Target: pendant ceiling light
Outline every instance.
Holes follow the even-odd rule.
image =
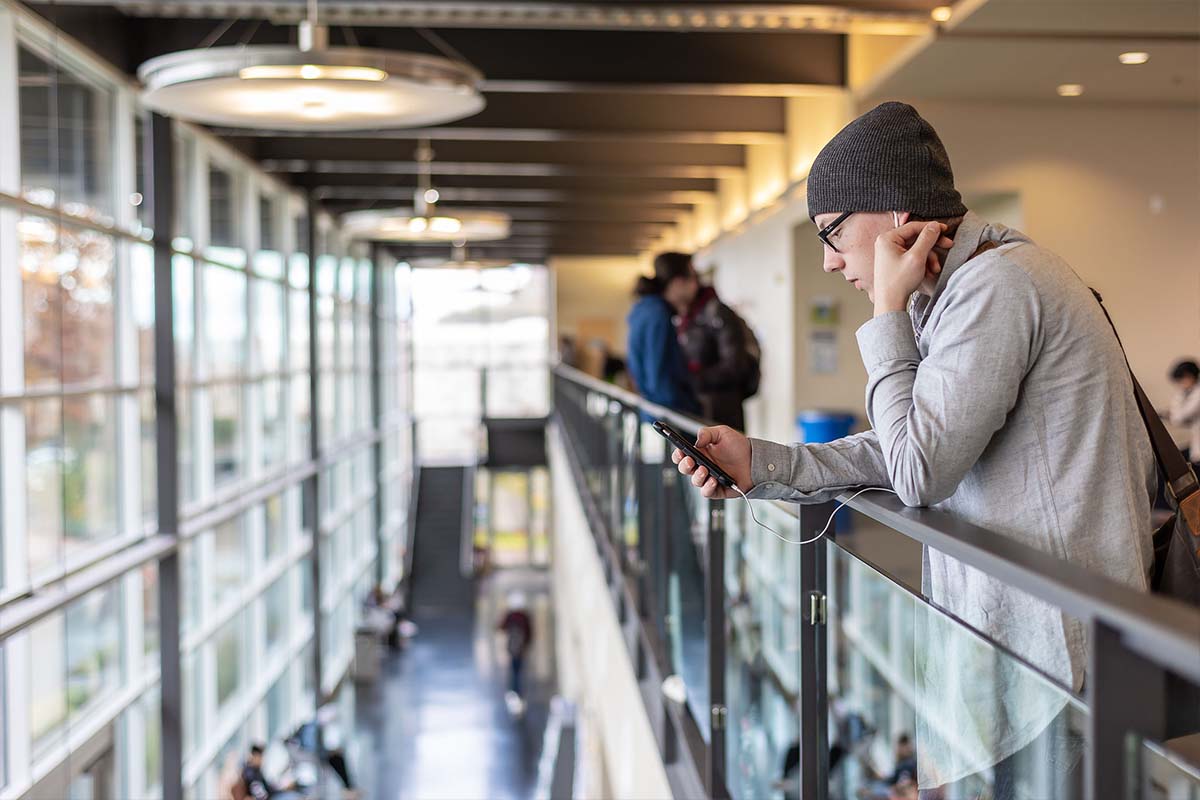
[[[432,166],[433,152],[427,141],[422,141],[416,155],[419,166],[418,186],[415,192],[413,208],[373,209],[346,213],[341,218],[343,232],[353,238],[373,241],[394,242],[430,242],[460,243],[503,240],[509,236],[511,221],[509,216],[498,212],[442,209],[436,205],[441,196],[432,186]]]
[[[315,131],[336,131],[391,127],[415,127],[435,125],[470,116],[482,110],[486,102],[478,90],[483,75],[461,61],[435,56],[370,48],[328,46],[328,30],[316,24],[315,3],[310,3],[310,18],[300,25],[299,47],[277,45],[214,47],[177,52],[151,59],[140,66],[138,75],[145,88],[143,101],[154,110],[175,117],[217,126]]]
[[[407,259],[407,263],[416,268],[488,269],[516,266],[519,264],[511,259],[478,259],[468,257],[466,245],[456,242],[453,247],[449,258],[443,257],[421,257]]]

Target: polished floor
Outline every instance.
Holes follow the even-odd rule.
[[[552,628],[548,598],[548,576],[533,570],[503,570],[481,580],[460,604],[414,602],[413,619],[420,630],[403,651],[387,655],[379,681],[358,687],[357,699],[359,765],[364,799],[379,800],[527,800],[533,796],[548,707],[554,689]],[[525,675],[526,710],[520,716],[511,714],[504,700],[508,679],[507,657],[494,629],[506,607],[506,597],[516,589],[528,596],[536,631]]]

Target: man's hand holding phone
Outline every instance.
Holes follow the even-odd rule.
[[[752,488],[751,477],[751,446],[747,437],[729,426],[718,426],[700,429],[695,447],[725,471],[745,493]],[[680,473],[690,477],[691,483],[700,489],[703,496],[712,499],[728,499],[740,496],[736,491],[720,486],[715,479],[709,475],[709,470],[678,448],[672,452],[672,460],[678,467]]]

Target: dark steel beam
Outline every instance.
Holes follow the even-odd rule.
[[[434,170],[444,163],[461,162],[482,162],[500,164],[534,164],[576,166],[687,166],[742,167],[745,162],[745,146],[733,144],[590,141],[548,141],[536,142],[516,140],[474,141],[433,139],[431,143],[435,154]],[[232,129],[224,139],[250,151],[261,161],[318,160],[397,161],[415,163],[414,157],[419,141],[415,136],[393,138],[364,132],[354,136],[286,137],[271,138],[239,135]]]
[[[648,131],[622,127],[603,130],[589,130],[576,127],[560,128],[539,128],[523,125],[519,127],[491,128],[466,124],[470,119],[458,125],[415,129],[383,129],[370,132],[371,139],[408,141],[415,137],[440,141],[468,142],[565,143],[604,143],[629,146],[647,144],[674,145],[727,145],[778,144],[784,141],[783,133],[736,130],[702,131],[690,130],[678,125],[672,129]],[[221,137],[281,139],[292,138],[312,139],[312,133],[271,129],[233,128],[216,127],[209,130]],[[322,135],[320,141],[362,138],[362,132],[330,132]]]
[[[155,392],[156,480],[158,529],[160,536],[177,538],[179,530],[178,473],[178,434],[175,391],[176,381],[174,326],[174,288],[171,241],[174,212],[174,140],[172,119],[152,113],[149,118],[149,135],[144,138],[144,152],[139,154],[147,170],[153,227],[155,290]],[[182,694],[180,652],[180,599],[181,587],[177,548],[172,548],[158,562],[158,601],[161,703],[162,790],[164,800],[183,800]]]
[[[710,178],[676,178],[598,175],[589,177],[547,176],[439,175],[435,175],[434,186],[440,191],[448,189],[518,190],[522,189],[576,192],[616,193],[625,198],[634,197],[642,192],[717,192],[717,180]],[[345,186],[381,186],[394,191],[408,189],[410,199],[420,183],[415,175],[395,175],[373,173],[327,173],[302,176],[318,188]],[[443,196],[443,201],[449,201],[449,197]]]
[[[600,164],[575,165],[538,163],[501,163],[485,161],[437,161],[430,167],[417,161],[390,159],[373,160],[277,159],[264,159],[260,164],[265,171],[273,173],[354,176],[403,176],[407,178],[422,175],[428,169],[436,185],[449,176],[478,176],[490,178],[648,178],[674,178],[711,180],[738,174],[741,168],[703,165]]]

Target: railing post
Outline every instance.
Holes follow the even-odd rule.
[[[676,490],[679,476],[669,461],[660,466],[662,477],[659,498],[661,524],[657,532],[658,536],[656,551],[659,558],[654,574],[656,606],[654,610],[660,623],[669,663],[672,657],[671,648],[671,622],[668,615],[669,607],[666,589],[669,579],[672,551],[671,533],[673,524],[672,494]]]
[[[710,718],[710,738],[705,777],[709,796],[715,800],[723,800],[728,797],[726,778],[726,731],[727,717],[725,677],[726,655],[726,628],[724,594],[725,546],[725,501],[709,500],[709,528],[707,543],[706,614],[707,623]]]
[[[611,399],[608,403],[609,434],[609,461],[608,470],[611,482],[610,489],[610,497],[611,517],[613,521],[612,535],[614,544],[617,550],[618,560],[623,569],[629,564],[625,550],[624,516],[625,472],[624,420],[620,405]]]
[[[1090,633],[1090,659],[1087,672],[1086,690],[1090,712],[1090,746],[1086,750],[1086,766],[1085,797],[1089,800],[1140,796],[1134,783],[1138,771],[1129,768],[1135,763],[1136,741],[1129,738],[1131,734],[1161,740],[1165,731],[1166,708],[1165,703],[1166,677],[1163,669],[1133,653],[1123,645],[1119,632],[1101,622],[1093,622]]]
[[[805,800],[826,800],[828,785],[828,763],[827,628],[825,615],[828,588],[826,538],[800,548],[800,597],[801,603],[799,669],[799,693],[800,799]],[[799,507],[799,531],[801,540],[810,539],[821,531],[835,507],[833,503]]]

